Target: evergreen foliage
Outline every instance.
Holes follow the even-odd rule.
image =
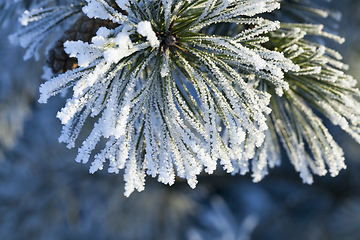
[[[280,164],[280,142],[305,183],[312,183],[312,174],[325,175],[328,170],[333,177],[345,168],[343,151],[334,140],[314,109],[360,142],[360,105],[354,79],[343,72],[348,67],[341,62],[341,54],[309,39],[308,35],[332,39],[341,43],[344,39],[323,31],[323,26],[301,14],[290,16],[292,12],[303,11],[326,18],[329,12],[306,6],[307,1],[245,0],[136,0],[108,2],[100,0],[62,2],[60,6],[52,1],[42,1],[44,8],[25,11],[20,20],[25,27],[10,37],[11,42],[18,42],[27,49],[24,59],[32,57],[39,58],[39,49],[59,24],[67,23],[84,13],[91,18],[109,19],[120,26],[114,29],[100,28],[90,44],[80,41],[68,41],[64,43],[65,51],[78,60],[79,68],[54,76],[48,68],[43,76],[49,80],[40,86],[40,102],[45,103],[52,96],[71,88],[72,96],[57,115],[64,126],[59,140],[72,149],[88,116],[98,119],[88,137],[79,149],[76,161],[87,163],[99,141],[105,138],[106,146],[92,158],[90,173],[103,169],[104,162],[109,161],[109,172],[116,173],[125,168],[125,195],[129,196],[134,189],[140,191],[144,189],[146,175],[157,176],[160,182],[172,185],[176,176],[186,179],[193,189],[201,172],[213,173],[219,162],[227,173],[248,173],[251,164],[253,181],[260,181],[268,172],[268,168]],[[278,22],[268,15],[279,9],[294,19],[293,23]]]

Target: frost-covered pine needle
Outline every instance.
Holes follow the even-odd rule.
[[[285,149],[290,160],[302,178],[304,182],[309,184],[313,182],[312,173],[322,176],[329,171],[332,177],[338,175],[339,171],[346,168],[343,151],[334,140],[320,118],[313,112],[312,108],[316,109],[331,121],[334,125],[338,125],[360,143],[360,111],[359,90],[355,88],[356,80],[342,72],[349,67],[342,63],[340,54],[316,43],[305,40],[305,35],[315,35],[326,36],[322,31],[322,25],[302,24],[282,24],[282,28],[269,34],[268,48],[283,52],[285,56],[301,67],[297,72],[290,71],[286,73],[284,79],[291,87],[282,95],[276,94],[276,87],[263,80],[258,81],[258,89],[270,93],[272,97],[270,106],[272,110],[268,124],[272,133],[267,136],[264,144],[268,146],[277,142],[277,136]],[[279,147],[271,155],[277,155],[276,159],[280,159]],[[266,165],[263,172],[267,174]]]
[[[78,60],[79,68],[55,76],[40,86],[40,102],[45,103],[51,97],[71,87],[73,95],[57,115],[64,126],[59,141],[67,143],[69,148],[73,148],[87,117],[95,117],[98,121],[78,151],[76,161],[86,163],[91,160],[90,173],[102,170],[106,164],[110,173],[118,173],[124,169],[125,195],[129,196],[135,189],[141,192],[144,188],[146,175],[157,177],[160,182],[171,185],[175,182],[175,176],[185,178],[192,189],[197,185],[197,176],[203,171],[212,174],[219,163],[226,172],[245,174],[251,169],[254,182],[260,181],[268,172],[268,168],[280,164],[280,140],[295,168],[306,183],[312,183],[312,174],[324,175],[328,170],[333,177],[345,167],[343,153],[312,108],[317,109],[360,142],[360,104],[355,80],[342,72],[348,67],[340,62],[341,57],[339,53],[306,39],[307,34],[330,38],[341,43],[344,39],[324,31],[322,25],[306,24],[285,24],[255,16],[264,13],[270,13],[280,7],[280,2],[288,7],[292,4],[298,9],[324,17],[323,11],[310,8],[302,8],[303,1],[283,0],[118,0],[109,2],[104,0],[86,0],[58,7],[50,7],[23,13],[22,24],[30,23],[22,31],[12,36],[13,41],[19,40],[22,46],[28,48],[25,59],[35,55],[42,43],[57,24],[82,11],[90,18],[108,19],[120,25],[114,29],[100,28],[90,43],[67,41],[64,45],[66,53]],[[95,154],[94,149],[102,138],[106,142],[105,147]],[[236,30],[228,34],[229,29]]]
[[[85,2],[81,0],[75,3],[71,0],[64,0],[60,6],[52,6],[55,4],[50,0],[46,0],[34,5],[38,7],[31,10],[30,11],[26,10],[19,19],[24,28],[9,36],[9,40],[14,44],[19,43],[22,47],[27,49],[27,50],[23,58],[27,60],[34,56],[37,61],[40,58],[39,51],[48,38],[55,30],[59,29],[59,25],[65,22],[70,18],[78,16]]]
[[[90,44],[79,42],[65,42],[65,51],[78,59],[80,68],[62,74],[43,84],[40,89],[41,94],[40,102],[46,102],[48,98],[67,88],[72,87],[74,95],[57,115],[64,125],[60,141],[68,143],[68,147],[74,147],[76,139],[84,122],[88,116],[100,116],[91,133],[79,149],[77,161],[86,163],[97,143],[103,138],[107,139],[106,147],[94,157],[90,170],[92,172],[102,169],[106,159],[109,161],[109,171],[118,173],[120,169],[125,169],[125,195],[129,195],[134,189],[141,191],[144,187],[145,175],[158,176],[158,180],[166,184],[173,184],[176,175],[186,179],[191,187],[196,187],[197,175],[204,170],[210,174],[215,170],[218,160],[227,172],[233,172],[236,167],[241,165],[245,172],[248,158],[244,149],[254,149],[261,146],[265,138],[267,127],[266,119],[270,111],[268,106],[270,95],[253,88],[238,71],[238,66],[265,76],[280,89],[288,89],[288,85],[282,80],[285,72],[292,70],[296,71],[298,67],[280,53],[260,47],[263,40],[251,42],[278,28],[280,23],[252,17],[257,14],[271,11],[279,7],[279,2],[270,0],[218,1],[120,1],[121,7],[126,7],[129,14],[124,16],[103,0],[88,0],[83,10],[89,17],[109,19],[121,25],[113,30],[101,28]],[[212,24],[226,22],[255,26],[254,31],[245,31],[234,37],[202,34],[198,31]],[[253,140],[244,142],[246,136]]]

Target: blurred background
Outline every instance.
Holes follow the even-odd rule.
[[[6,37],[18,27],[17,14],[2,23],[0,39],[0,204],[0,239],[27,239],[31,240],[72,239],[170,240],[174,239],[205,240],[271,240],[329,240],[333,239],[350,240],[360,240],[360,146],[337,127],[332,126],[324,120],[336,140],[344,150],[348,168],[335,178],[327,177],[314,177],[314,183],[310,186],[304,184],[284,155],[281,166],[274,169],[259,183],[252,183],[250,176],[231,176],[220,171],[211,176],[200,175],[198,186],[193,190],[180,178],[173,187],[165,186],[148,176],[145,191],[140,193],[134,192],[128,199],[123,196],[124,187],[122,175],[107,174],[106,170],[92,175],[88,173],[89,165],[79,164],[74,161],[77,149],[68,150],[64,144],[59,144],[57,139],[61,131],[60,121],[55,117],[58,110],[64,105],[65,99],[60,97],[52,97],[46,105],[37,104],[38,88],[41,83],[42,66],[45,59],[24,61],[22,59],[24,52],[20,47],[11,45]],[[343,54],[345,62],[350,65],[349,73],[360,80],[360,0],[346,0],[333,2],[319,1],[318,5],[324,4],[324,8],[334,9],[342,13],[342,20],[331,24],[328,30],[346,38],[346,42],[341,45],[330,42],[325,43]],[[86,137],[87,130],[85,125],[82,138]]]

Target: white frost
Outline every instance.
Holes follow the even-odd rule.
[[[124,10],[128,10],[128,7],[126,5],[128,4],[128,0],[116,0],[117,5],[122,9]]]
[[[66,41],[64,44],[64,49],[67,54],[71,57],[76,57],[78,60],[78,65],[84,67],[88,66],[90,63],[102,55],[102,54],[101,50],[93,47],[87,43],[85,43],[80,40],[78,41]]]
[[[137,28],[138,33],[147,38],[150,43],[152,47],[158,47],[160,44],[159,40],[157,38],[155,33],[152,28],[151,23],[148,21],[141,21],[143,22],[139,22]]]

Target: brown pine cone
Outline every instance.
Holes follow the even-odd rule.
[[[95,19],[89,18],[85,15],[82,15],[75,23],[72,27],[65,32],[60,40],[58,40],[53,48],[49,52],[47,56],[46,64],[51,68],[54,74],[61,73],[74,69],[78,67],[77,60],[76,58],[71,58],[65,53],[63,45],[68,40],[72,41],[76,41],[81,40],[81,41],[90,43],[91,39],[96,35],[97,30],[101,27],[105,27],[109,29],[114,29],[120,25],[109,20]],[[109,4],[124,15],[128,15],[127,11],[122,9],[116,4],[115,0],[108,0]]]

